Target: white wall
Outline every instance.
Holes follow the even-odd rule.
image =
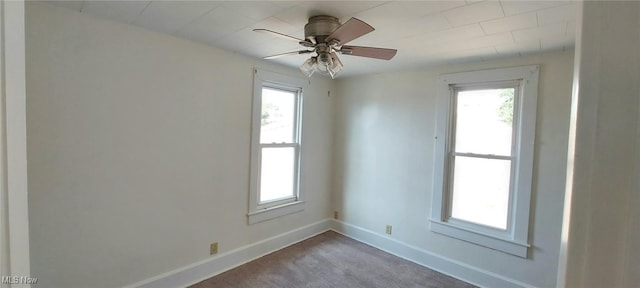
[[[133,283],[208,258],[210,242],[218,241],[222,253],[329,217],[330,194],[331,98],[326,97],[331,82],[315,77],[305,95],[305,123],[302,185],[307,203],[306,211],[250,226],[247,225],[251,107],[253,66],[299,77],[299,72],[131,26],[107,21],[43,4],[27,3],[27,117],[30,224],[33,274],[41,287],[115,287]]]
[[[571,96],[572,53],[568,52],[473,64],[341,79],[337,84],[335,101],[336,131],[334,138],[334,170],[333,205],[346,223],[384,234],[386,224],[393,225],[393,233],[390,237],[404,243],[501,276],[538,287],[555,287],[560,238],[569,113]],[[534,246],[528,260],[430,232],[428,226],[432,194],[434,142],[438,74],[530,64],[541,64],[537,117],[530,243]]]
[[[573,167],[567,199],[564,233],[559,282],[560,287],[640,287],[639,225],[640,196],[640,150],[640,83],[640,3],[633,1],[584,1],[582,22],[577,47],[576,92],[573,104],[572,131],[575,131],[575,144],[570,147],[570,163]]]

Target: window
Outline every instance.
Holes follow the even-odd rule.
[[[437,122],[436,163],[431,225],[432,231],[522,257],[527,257],[528,247],[529,206],[531,196],[538,76],[538,66],[519,67],[442,75],[440,79],[439,112]]]
[[[304,80],[256,69],[254,75],[254,88],[252,120],[251,175],[250,190],[250,209],[248,215],[250,224],[261,222],[291,213],[302,211],[305,203],[301,200],[300,182],[301,140],[302,91]]]

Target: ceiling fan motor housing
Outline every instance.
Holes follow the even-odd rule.
[[[305,38],[313,42],[320,43],[324,42],[326,37],[328,36],[341,26],[338,18],[324,15],[310,17],[308,22],[304,28],[305,34]]]

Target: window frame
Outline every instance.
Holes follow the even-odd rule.
[[[302,150],[302,146],[303,92],[307,88],[305,79],[292,77],[256,68],[254,70],[251,128],[250,178],[248,223],[253,224],[265,221],[293,213],[303,211],[305,205],[301,185]],[[295,122],[293,143],[261,143],[262,93],[263,88],[285,91],[295,93],[294,114]],[[294,153],[294,193],[293,197],[287,197],[264,202],[260,201],[261,168],[262,156],[262,149],[267,148],[278,148],[281,147],[294,147]]]
[[[429,228],[434,232],[521,257],[526,258],[530,247],[528,236],[533,169],[539,69],[538,65],[526,66],[456,73],[441,75],[439,80],[438,109],[436,132],[435,159],[432,208]],[[514,117],[513,121],[510,190],[509,208],[507,216],[507,229],[504,230],[451,217],[451,203],[450,198],[452,186],[452,154],[456,151],[451,137],[454,137],[453,124],[456,106],[456,91],[474,89],[497,88],[510,83],[518,85],[520,89],[514,94]]]

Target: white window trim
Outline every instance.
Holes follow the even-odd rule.
[[[439,83],[438,109],[436,134],[434,178],[432,210],[430,225],[431,231],[525,258],[531,246],[528,241],[529,217],[534,157],[535,129],[539,71],[539,65],[477,71],[441,75]],[[454,219],[449,219],[448,212],[447,192],[447,164],[448,142],[450,132],[449,121],[453,108],[451,104],[452,93],[450,88],[454,85],[470,85],[497,82],[501,81],[519,81],[521,92],[519,100],[514,103],[514,122],[517,127],[518,135],[514,138],[515,144],[514,154],[515,170],[512,176],[515,177],[509,217],[506,231]]]
[[[305,79],[288,76],[255,68],[254,70],[253,91],[252,114],[251,154],[250,175],[249,211],[247,215],[249,224],[254,224],[297,212],[303,211],[305,207],[305,203],[303,200],[303,195],[301,179],[302,155],[302,128],[303,100],[302,91],[306,88],[308,83]],[[259,204],[259,186],[260,164],[261,160],[260,153],[262,146],[268,146],[273,145],[280,146],[283,144],[270,144],[262,145],[260,142],[260,134],[262,106],[262,90],[263,86],[278,88],[282,88],[285,90],[300,90],[296,105],[298,121],[297,130],[298,146],[296,150],[297,157],[295,190],[297,195],[294,197],[279,200],[264,204]]]

